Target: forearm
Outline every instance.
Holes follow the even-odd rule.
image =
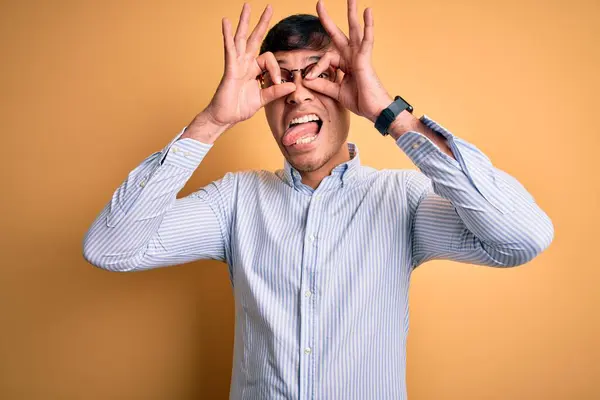
[[[404,134],[410,131],[418,132],[424,135],[439,147],[439,149],[452,158],[456,159],[449,146],[447,140],[444,136],[428,127],[410,112],[403,110],[390,125],[389,132],[390,136],[396,141]]]
[[[176,196],[210,149],[210,145],[191,140],[180,140],[180,132],[163,151],[152,154],[133,170],[116,190],[109,202],[95,220],[85,236],[83,246],[84,257],[91,263],[102,268],[113,270],[130,270],[139,264],[151,239],[156,233],[164,216],[176,200]]]
[[[180,139],[190,138],[206,144],[213,144],[218,138],[223,133],[231,127],[231,125],[220,125],[215,123],[208,110],[205,110],[194,118],[187,127]]]
[[[476,245],[473,239],[478,240],[483,248],[495,259],[502,258],[505,265],[513,264],[517,262],[525,262],[548,246],[553,236],[553,226],[547,215],[538,207],[533,198],[517,180],[505,172],[494,167],[491,162],[481,151],[471,144],[453,135],[430,119],[423,117],[421,123],[445,138],[455,157],[450,157],[422,133],[409,130],[398,137],[397,144],[430,180],[436,194],[450,201],[467,230],[452,239],[452,247],[456,249],[469,249]]]
[[[493,178],[486,182],[479,181],[478,186],[474,186],[465,174],[450,167],[446,161],[441,161],[447,166],[437,169],[423,168],[424,174],[431,179],[434,192],[443,198],[449,200],[454,209],[454,213],[462,223],[462,229],[456,229],[450,241],[453,251],[480,259],[476,252],[478,248],[488,256],[482,259],[500,266],[515,266],[529,261],[545,249],[551,242],[553,235],[553,226],[549,218],[520,183],[504,172],[495,168],[487,173],[493,174]],[[505,197],[500,210],[479,191],[485,185],[484,191],[489,198],[495,195]]]

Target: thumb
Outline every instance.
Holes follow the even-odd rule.
[[[296,90],[296,85],[291,82],[288,82],[280,84],[275,84],[267,88],[261,90],[261,105],[264,106],[269,103],[281,97],[288,95]]]
[[[312,80],[304,80],[303,85],[310,89],[321,93],[327,96],[332,98],[337,101],[339,101],[339,98],[341,86],[339,83],[329,81],[325,79],[316,79]]]

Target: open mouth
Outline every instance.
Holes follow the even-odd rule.
[[[315,114],[310,114],[292,119],[289,123],[283,140],[285,146],[294,146],[308,144],[314,142],[317,138],[324,122]]]

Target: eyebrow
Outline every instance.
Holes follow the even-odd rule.
[[[317,62],[323,57],[320,55],[312,55],[314,56],[310,56],[304,59],[305,62]],[[278,59],[277,61],[279,65],[283,64],[283,65],[287,64],[287,61],[283,59]]]

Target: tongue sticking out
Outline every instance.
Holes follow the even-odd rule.
[[[305,136],[312,136],[316,135],[319,131],[319,126],[317,122],[308,122],[295,125],[287,130],[283,139],[283,143],[285,146],[289,146],[295,143],[299,139]]]

